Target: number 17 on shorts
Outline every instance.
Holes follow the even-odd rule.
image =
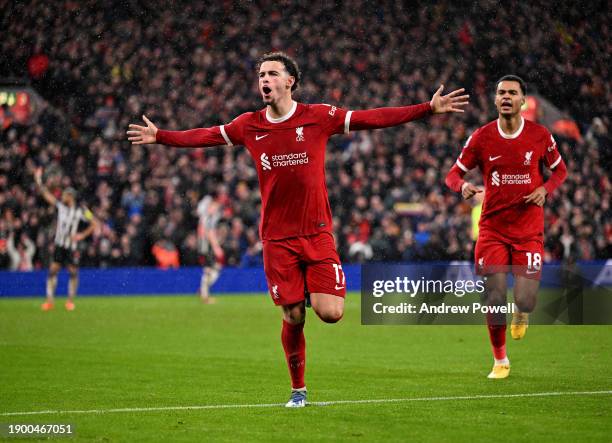
[[[336,279],[335,290],[340,290],[345,288],[345,277],[344,273],[340,264],[334,264],[336,263],[332,264],[332,265],[334,269]]]

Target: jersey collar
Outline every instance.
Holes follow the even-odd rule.
[[[289,112],[283,116],[282,116],[278,118],[274,118],[269,115],[269,110],[270,109],[266,108],[266,118],[269,122],[274,124],[281,123],[287,120],[292,117],[295,112],[297,108],[297,103],[296,101],[292,101],[292,106]]]
[[[524,127],[524,119],[521,115],[521,122],[519,127],[516,132],[515,132],[511,134],[506,134],[502,129],[500,124],[500,120],[498,117],[497,122],[497,126],[500,136],[506,139],[514,139],[518,137],[521,134]]]

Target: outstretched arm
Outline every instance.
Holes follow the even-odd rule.
[[[26,255],[31,256],[33,256],[36,250],[36,247],[33,241],[26,235],[23,236],[23,241],[25,245],[26,249]]]
[[[464,109],[463,108],[469,104],[469,94],[459,95],[466,90],[463,88],[458,89],[446,95],[442,96],[442,93],[444,89],[443,83],[434,94],[430,102],[433,114],[456,112],[454,113],[463,113]]]
[[[158,128],[144,115],[142,117],[147,126],[142,126],[134,124],[129,124],[130,130],[127,131],[128,139],[133,145],[137,145],[148,144],[156,143],[156,136],[158,132]]]
[[[158,129],[147,117],[143,115],[143,119],[147,126],[142,126],[134,124],[129,125],[130,130],[127,131],[128,139],[132,144],[137,145],[157,143],[171,146],[184,147],[204,147],[226,145],[231,143],[224,131],[223,126],[219,126],[208,128],[201,128],[183,131],[170,131]]]
[[[469,103],[468,99],[470,95],[459,95],[465,92],[463,88],[454,91],[444,96],[441,95],[444,88],[442,84],[434,94],[430,102],[410,106],[378,108],[368,110],[352,111],[349,117],[350,123],[350,130],[376,129],[396,126],[411,121],[422,118],[430,114],[447,113],[453,112],[460,113],[464,112],[464,107]]]
[[[35,171],[34,177],[36,185],[40,192],[43,197],[50,205],[55,206],[57,200],[54,195],[50,193],[42,181],[43,169],[39,167]]]

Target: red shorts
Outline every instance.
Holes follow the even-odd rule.
[[[476,273],[480,275],[486,275],[501,272],[505,273],[511,272],[515,275],[519,275],[531,279],[540,280],[541,276],[543,255],[544,250],[542,237],[538,237],[519,241],[521,242],[512,241],[494,232],[481,230],[475,248],[475,263]]]
[[[263,240],[263,250],[264,268],[270,295],[276,305],[289,305],[303,301],[306,293],[324,293],[344,297],[346,284],[333,236],[328,231],[308,236],[296,237],[279,240]]]

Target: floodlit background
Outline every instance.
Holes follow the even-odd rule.
[[[359,262],[440,262],[472,260],[474,208],[444,186],[443,180],[471,132],[496,117],[493,101],[495,81],[506,73],[524,77],[530,92],[523,115],[551,129],[568,167],[568,179],[545,204],[545,262],[604,262],[611,256],[612,222],[610,215],[610,14],[607,2],[489,1],[324,1],[0,1],[0,423],[72,423],[75,427],[74,441],[492,441],[610,441],[612,326],[531,326],[524,341],[508,343],[513,375],[497,384],[485,378],[492,360],[485,325],[473,326],[364,326],[360,325]],[[308,103],[322,102],[353,109],[406,105],[428,101],[441,82],[449,90],[465,86],[472,100],[465,114],[432,117],[396,128],[332,137],[327,150],[327,180],[335,233],[349,288],[345,317],[338,325],[323,324],[308,310],[307,323],[309,400],[316,403],[300,411],[281,408],[290,390],[280,340],[280,316],[266,294],[258,232],[260,201],[255,167],[245,148],[178,149],[162,146],[131,147],[124,132],[145,114],[162,129],[183,129],[227,123],[237,115],[262,106],[256,87],[256,59],[270,50],[283,50],[296,58],[305,77],[295,99]],[[72,313],[59,304],[51,312],[41,312],[47,266],[52,256],[55,213],[38,195],[32,178],[36,166],[43,166],[50,189],[73,186],[102,224],[81,247],[81,294],[143,294],[149,297],[82,297]],[[196,248],[196,204],[203,195],[216,192],[224,209],[219,231],[227,263],[214,292],[241,292],[204,306],[196,295],[200,273]],[[17,246],[33,242],[32,266],[8,258],[9,236]],[[67,275],[61,274],[57,293],[65,295]],[[159,292],[180,292],[191,296],[149,296]],[[159,271],[160,257],[174,270]]]
[[[448,90],[464,86],[472,97],[467,113],[431,118],[397,128],[332,137],[327,152],[327,178],[338,246],[343,264],[363,261],[472,260],[471,206],[445,187],[443,179],[470,133],[496,116],[493,101],[495,82],[502,74],[518,74],[527,81],[530,95],[525,117],[544,123],[554,133],[569,169],[567,182],[546,200],[546,261],[559,260],[571,253],[580,261],[610,258],[612,227],[610,216],[609,28],[605,2],[574,3],[520,2],[436,2],[417,6],[402,2],[137,2],[33,2],[4,2],[0,73],[0,127],[0,267],[9,267],[5,241],[10,230],[25,234],[35,242],[34,268],[46,267],[52,246],[54,211],[36,196],[32,175],[35,165],[43,165],[50,185],[73,186],[104,225],[83,246],[81,262],[84,267],[156,266],[152,247],[158,242],[176,253],[175,264],[197,266],[195,207],[200,196],[217,190],[224,208],[220,232],[228,266],[260,266],[258,231],[260,199],[255,168],[245,148],[177,149],[162,146],[130,147],[124,131],[144,113],[161,128],[182,129],[226,123],[243,112],[263,107],[256,88],[256,58],[267,50],[284,50],[296,58],[305,77],[296,99],[306,102],[323,102],[354,109],[414,104],[428,100],[441,82]]]

